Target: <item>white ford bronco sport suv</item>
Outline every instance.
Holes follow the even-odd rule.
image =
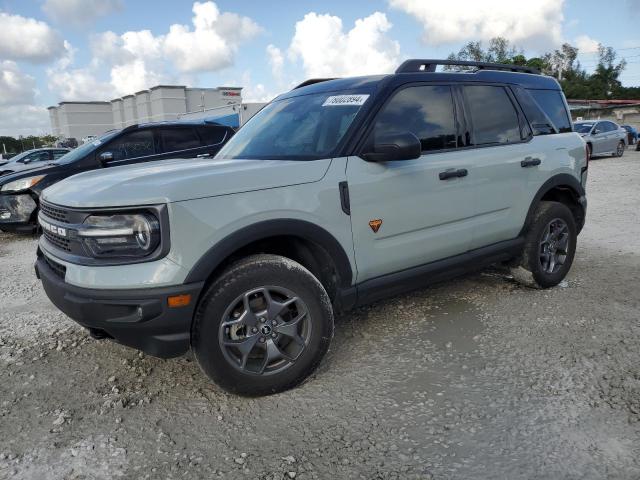
[[[181,356],[191,348],[204,372],[226,390],[248,395],[269,394],[296,386],[313,372],[327,351],[334,331],[334,313],[500,261],[525,268],[541,288],[557,285],[569,271],[586,213],[585,187],[588,162],[584,140],[572,128],[566,102],[557,81],[528,68],[509,65],[429,60],[407,60],[391,75],[309,81],[275,99],[241,128],[213,159],[171,160],[86,172],[44,190],[39,220],[42,227],[36,270],[51,301],[98,338],[108,338],[159,357]],[[436,65],[464,65],[465,72],[436,72]]]

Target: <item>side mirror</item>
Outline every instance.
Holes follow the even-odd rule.
[[[374,146],[360,156],[365,160],[371,162],[381,162],[416,159],[420,157],[422,149],[420,141],[415,134],[408,132],[400,132],[379,136],[376,140]]]
[[[108,151],[105,151],[99,155],[99,160],[102,165],[105,166],[108,162],[113,161],[114,157],[113,153]]]
[[[599,131],[601,130],[595,129],[594,129],[591,133],[591,135],[596,135],[602,132]]]

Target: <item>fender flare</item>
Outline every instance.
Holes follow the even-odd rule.
[[[520,237],[523,235],[532,218],[536,208],[543,196],[555,187],[563,187],[569,190],[575,198],[576,202],[580,205],[586,215],[586,193],[584,188],[580,182],[573,176],[569,174],[557,174],[546,181],[539,189],[533,199],[528,210],[523,227],[520,233]],[[578,225],[578,229],[581,229],[582,225]]]
[[[349,258],[341,245],[335,237],[324,229],[310,222],[296,219],[275,219],[255,223],[236,231],[214,244],[196,263],[191,269],[184,282],[184,284],[205,281],[223,261],[236,251],[254,242],[278,236],[291,236],[300,238],[316,244],[326,250],[335,263],[340,278],[340,287],[345,288],[351,287],[353,274]]]

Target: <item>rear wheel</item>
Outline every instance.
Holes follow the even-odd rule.
[[[625,149],[625,145],[624,141],[620,141],[618,144],[616,151],[616,156],[618,157],[622,157],[624,153]]]
[[[304,381],[316,368],[327,351],[333,334],[333,314],[328,294],[318,280],[300,264],[283,257],[272,255],[257,255],[246,258],[231,266],[208,288],[197,309],[192,332],[192,346],[201,368],[214,381],[228,391],[246,395],[265,395],[289,389]]]
[[[559,202],[543,201],[538,206],[525,238],[525,244],[520,264],[522,268],[530,274],[534,283],[541,288],[547,288],[555,286],[564,279],[571,267],[575,253],[577,241],[577,230],[573,214],[567,206]]]

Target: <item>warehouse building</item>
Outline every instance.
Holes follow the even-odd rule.
[[[190,88],[183,86],[159,85],[149,89],[109,101],[94,101],[82,102],[66,101],[48,108],[53,135],[63,138],[74,138],[78,140],[91,135],[100,135],[108,130],[123,128],[130,125],[149,122],[170,121],[197,116],[199,112],[214,112],[220,109],[231,108],[242,105],[241,87],[195,88]]]

